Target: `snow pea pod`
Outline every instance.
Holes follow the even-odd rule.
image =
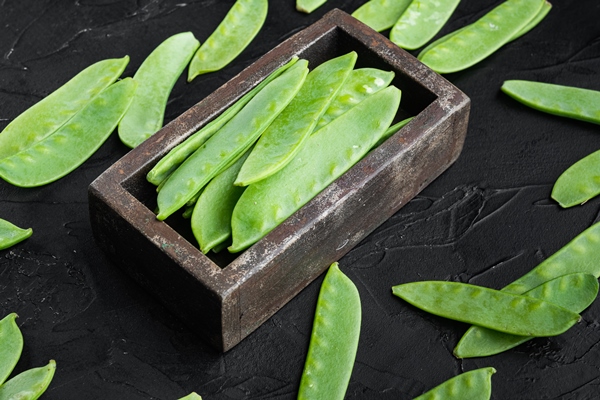
[[[563,333],[576,323],[581,318],[578,314],[548,302],[537,299],[464,283],[441,281],[422,281],[393,286],[393,294],[413,305],[427,312],[443,317],[484,327],[503,332],[525,336],[554,336]]]
[[[324,4],[327,0],[296,0],[296,9],[301,12],[307,13],[311,13],[312,12],[319,7]]]
[[[350,379],[356,355],[360,333],[361,319],[361,305],[359,293],[352,281],[339,269],[338,263],[333,263],[330,267],[321,286],[316,309],[308,352],[300,384],[298,395],[298,400],[315,399],[326,399],[330,400],[343,399]]]
[[[0,134],[0,159],[12,156],[35,145],[53,133],[70,119],[86,105],[96,95],[115,81],[122,73],[129,61],[127,56],[120,59],[109,59],[98,62],[86,68],[62,86],[28,109],[15,118]]]
[[[491,398],[492,387],[491,382],[492,375],[497,371],[492,367],[485,367],[460,374],[439,385],[427,392],[415,398],[414,400],[487,400]]]
[[[11,223],[5,220],[0,219],[0,250],[6,249],[30,237],[33,232],[31,228],[25,229],[18,227]]]
[[[226,124],[189,157],[171,174],[158,194],[157,200],[159,211],[156,219],[163,220],[184,205],[189,200],[217,174],[230,164],[252,145],[273,120],[289,103],[301,87],[308,73],[307,60],[300,60],[281,75],[272,81],[266,86],[241,110]]]
[[[249,157],[242,167],[235,182],[236,185],[245,186],[263,179],[275,173],[285,166],[298,152],[306,139],[310,136],[318,121],[340,89],[352,71],[357,58],[356,52],[351,52],[345,55],[328,60],[311,71],[308,75],[301,89],[287,107],[276,118],[260,137]]]
[[[17,313],[12,313],[0,320],[0,387],[6,380],[13,370],[19,359],[23,348],[23,337],[16,323]]]
[[[9,380],[0,386],[0,400],[36,400],[44,393],[50,384],[55,373],[56,365],[55,360],[50,360],[47,366],[27,370]]]
[[[600,194],[600,175],[596,172],[600,163],[600,150],[594,152],[578,161],[565,170],[559,177],[555,183],[550,196],[559,203],[561,207],[567,208],[582,204]]]
[[[237,0],[216,29],[197,50],[190,64],[188,74],[188,81],[192,81],[196,76],[222,69],[238,56],[254,38],[262,27],[267,16],[268,0]]]
[[[12,184],[23,187],[31,187],[43,185],[54,181],[64,176],[79,166],[86,160],[99,148],[115,129],[120,119],[131,102],[136,85],[135,81],[130,78],[125,78],[102,91],[95,97],[80,111],[58,130],[38,143],[11,156],[0,160],[0,177]]]
[[[178,78],[189,63],[192,56],[199,47],[199,43],[191,32],[183,32],[170,37],[157,46],[151,54],[145,59],[136,72],[133,78],[138,84],[132,103],[118,125],[118,133],[122,142],[129,147],[134,148],[161,128],[163,124],[165,109],[169,95]]]
[[[400,47],[411,50],[417,49],[425,44],[433,38],[441,29],[448,20],[458,5],[461,0],[413,0],[402,14],[390,31],[390,40]]]
[[[250,100],[268,84],[282,73],[288,69],[298,61],[298,57],[295,56],[287,63],[273,72],[256,86],[223,112],[217,117],[172,150],[157,163],[147,175],[147,180],[154,185],[159,186],[164,183],[167,177],[190,155],[195,151],[209,138],[240,111]]]
[[[368,98],[309,137],[297,156],[287,165],[275,174],[248,187],[236,205],[232,218],[232,245],[228,248],[232,252],[241,251],[259,240],[314,197],[364,156],[379,139],[392,122],[400,103],[400,90],[391,86]]]
[[[193,392],[188,395],[184,397],[179,399],[180,400],[202,400],[202,397],[197,394],[198,393]]]
[[[390,28],[394,25],[411,2],[411,0],[370,0],[354,11],[351,15],[368,26],[377,31],[380,32]]]
[[[532,21],[542,8],[544,0],[506,0],[475,22],[446,37],[439,39],[437,46],[429,46],[419,54],[418,59],[438,73],[451,73],[465,69],[477,63],[490,55],[508,42]]]
[[[598,293],[598,279],[592,275],[583,273],[576,273],[562,276],[551,280],[523,294],[527,296],[547,301],[574,312],[579,313],[586,309],[595,299]],[[482,357],[497,354],[515,347],[532,339],[534,337],[513,335],[477,326],[471,326],[463,336],[453,351],[454,355],[459,358]]]

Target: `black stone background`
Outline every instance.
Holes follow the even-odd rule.
[[[470,69],[446,77],[473,99],[470,123],[463,153],[453,166],[340,261],[341,269],[356,283],[362,299],[363,323],[357,357],[346,399],[410,399],[462,371],[491,365],[497,369],[493,382],[493,399],[600,399],[600,300],[583,313],[583,320],[562,336],[537,339],[498,356],[460,361],[450,353],[467,326],[423,313],[392,296],[391,285],[418,280],[445,279],[499,287],[524,274],[598,219],[599,199],[569,210],[562,210],[548,197],[554,181],[571,164],[600,147],[600,133],[598,125],[547,115],[524,107],[498,91],[505,79],[529,79],[600,90],[600,4],[595,0],[554,0],[554,9],[537,28]],[[86,163],[62,180],[36,189],[21,189],[0,181],[0,217],[35,230],[31,239],[0,253],[0,313],[17,312],[26,343],[16,371],[46,364],[51,357],[57,361],[57,373],[43,399],[177,399],[195,390],[206,399],[295,399],[308,343],[321,276],[249,337],[226,354],[216,353],[106,258],[93,241],[88,215],[87,185],[129,150],[113,135]],[[124,75],[131,77],[140,63],[161,42],[172,34],[190,30],[203,42],[231,7],[233,0],[122,1],[60,0],[1,0],[0,5],[0,128],[87,66],[98,60],[129,55],[132,59]],[[351,13],[363,0],[332,0],[309,16],[295,11],[293,0],[272,0],[266,24],[252,44],[234,63],[219,72],[199,77],[189,84],[180,78],[166,108],[167,123],[213,91],[277,44],[335,7]],[[442,33],[447,33],[477,19],[501,1],[495,0],[463,0]]]

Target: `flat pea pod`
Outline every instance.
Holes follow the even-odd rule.
[[[190,64],[188,74],[188,81],[192,81],[196,76],[222,69],[237,57],[255,37],[262,27],[266,18],[268,9],[268,0],[237,0],[216,29],[197,50]]]
[[[559,177],[555,183],[551,193],[551,197],[560,204],[561,207],[566,208],[581,205],[600,194],[600,174],[597,172],[600,165],[600,149],[579,160],[564,171]]]
[[[487,400],[491,398],[492,386],[491,381],[492,375],[497,371],[492,367],[485,367],[460,374],[448,380],[425,393],[415,398],[414,400]]]
[[[417,56],[421,61],[433,70],[439,73],[453,73],[467,68],[486,58],[508,42],[532,21],[541,9],[545,0],[506,0],[472,24],[462,28],[457,33],[450,33],[448,37],[439,39],[436,46],[429,46]]]
[[[0,177],[12,184],[23,187],[34,187],[50,183],[66,175],[84,162],[99,148],[115,129],[119,121],[131,102],[136,85],[135,81],[130,78],[126,78],[106,88],[95,97],[80,111],[58,130],[38,143],[11,156],[0,160]]]
[[[422,281],[393,286],[393,294],[401,298],[416,307],[435,315],[500,331],[517,335],[542,337],[559,335],[567,330],[581,318],[578,314],[549,302],[529,297],[459,282],[435,281]]]
[[[23,337],[16,323],[17,314],[14,313],[9,314],[0,321],[0,387],[4,383],[11,373],[19,360],[23,346]]]
[[[236,205],[232,218],[232,245],[228,248],[232,252],[241,251],[259,240],[314,197],[364,156],[379,139],[392,122],[400,103],[400,90],[391,86],[368,98],[309,137],[299,153],[289,164],[275,174],[248,187]]]
[[[301,87],[308,73],[307,60],[300,60],[290,68],[263,88],[255,97],[226,124],[189,157],[171,174],[158,194],[157,199],[159,211],[156,219],[163,220],[184,205],[217,174],[241,155],[251,146],[277,116],[289,103]]]
[[[0,134],[0,159],[12,156],[33,146],[53,133],[70,119],[78,112],[94,97],[100,92],[119,78],[130,60],[127,56],[120,59],[109,59],[98,62],[86,68],[62,86],[19,115],[11,122],[6,127]]]
[[[313,131],[320,117],[325,111],[352,71],[357,58],[356,52],[351,52],[345,55],[328,60],[310,71],[301,89],[287,107],[282,111],[261,136],[240,171],[235,184],[241,186],[246,186],[266,178],[283,168],[297,153],[305,141]]]
[[[133,149],[160,129],[163,124],[165,109],[168,98],[177,80],[189,63],[191,58],[199,46],[199,42],[191,32],[184,32],[169,37],[155,48],[152,52],[142,63],[132,78],[138,83],[132,103],[118,125],[118,133],[122,143]]]
[[[586,309],[595,299],[598,293],[598,279],[592,275],[584,273],[575,273],[558,277],[524,293],[525,296],[536,298],[547,301],[574,312],[579,313]],[[513,335],[477,326],[471,326],[462,337],[452,353],[458,358],[482,357],[497,354],[515,347],[532,339],[534,337]]]
[[[24,229],[17,226],[13,224],[6,220],[0,219],[0,250],[4,250],[30,237],[33,232],[31,228]]]
[[[270,82],[298,61],[298,57],[294,56],[290,61],[273,72],[256,86],[223,112],[217,117],[172,150],[165,156],[151,169],[147,175],[147,180],[151,183],[157,186],[161,186],[169,175],[190,155],[195,151],[209,138],[240,111],[248,102]]]
[[[54,360],[50,360],[47,366],[27,370],[12,378],[0,386],[0,400],[36,400],[44,393],[52,381],[56,368],[56,364]]]
[[[194,392],[193,392],[188,395],[184,397],[179,399],[180,400],[202,400],[202,397],[196,393]]]
[[[307,13],[311,13],[312,12],[319,7],[324,4],[327,0],[296,0],[296,9],[301,12]]]
[[[353,12],[351,15],[373,29],[379,32],[389,29],[394,25],[411,2],[411,0],[369,0]]]
[[[410,50],[416,49],[422,46],[431,40],[441,29],[448,20],[458,5],[461,0],[413,0],[394,25],[390,32],[390,40],[400,47]]]
[[[350,379],[356,355],[359,340],[361,321],[361,305],[359,293],[356,287],[352,282],[339,268],[338,263],[333,263],[329,268],[321,287],[317,303],[309,347],[297,398],[301,400],[316,399],[326,399],[330,400],[343,399]]]

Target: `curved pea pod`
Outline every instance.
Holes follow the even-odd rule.
[[[596,172],[600,163],[600,151],[596,151],[573,164],[559,176],[552,189],[551,197],[559,203],[561,207],[566,208],[581,205],[600,194],[600,175]]]
[[[441,29],[448,20],[458,5],[461,0],[414,0],[408,6],[394,25],[390,32],[390,40],[400,47],[410,50],[414,50],[422,46],[431,40]]]
[[[12,184],[23,187],[33,187],[43,185],[54,181],[66,175],[84,162],[99,148],[115,129],[120,119],[131,102],[136,85],[132,78],[126,78],[105,89],[95,97],[79,112],[58,130],[38,143],[11,156],[0,160],[0,177]]]
[[[594,301],[598,293],[598,279],[592,275],[583,273],[576,273],[562,276],[551,280],[523,294],[526,296],[547,301],[576,313],[582,312]],[[482,357],[497,354],[515,347],[533,338],[534,337],[513,335],[477,326],[471,326],[463,336],[454,350],[454,355],[459,358]]]
[[[491,398],[492,386],[491,380],[492,376],[496,371],[494,367],[486,367],[463,373],[454,377],[439,385],[427,392],[415,398],[414,400],[487,400]]]
[[[327,0],[296,0],[296,9],[301,12],[307,13],[311,13],[312,12],[319,7],[324,4]]]
[[[345,55],[328,60],[311,71],[308,75],[301,89],[287,107],[282,111],[261,136],[247,160],[242,167],[236,180],[235,185],[246,186],[261,180],[275,173],[285,166],[297,153],[306,139],[313,131],[320,117],[325,111],[351,72],[357,59],[357,52],[351,52]]]
[[[0,400],[36,400],[44,393],[52,381],[56,368],[56,364],[54,360],[50,360],[47,366],[27,370],[9,380],[0,386]]]
[[[484,327],[503,332],[524,336],[556,336],[566,331],[581,318],[578,314],[548,302],[528,297],[463,283],[440,281],[423,281],[393,286],[393,293],[404,300],[420,309],[439,316]]]
[[[400,103],[400,89],[390,86],[365,100],[308,138],[305,144],[295,158],[287,165],[275,174],[248,187],[236,205],[232,218],[232,245],[228,248],[232,252],[242,251],[260,239],[309,201],[364,156],[379,139],[392,122]]]
[[[400,17],[412,0],[369,0],[357,9],[351,14],[352,16],[375,30],[379,32],[386,30],[392,27]]]
[[[15,118],[0,134],[0,159],[12,156],[35,145],[53,133],[89,103],[91,99],[115,81],[122,73],[129,61],[127,56],[120,59],[109,59],[98,62],[86,68],[62,86],[28,109]]]
[[[0,387],[2,386],[13,370],[19,359],[23,348],[23,338],[21,332],[16,323],[17,313],[12,313],[0,320]]]
[[[122,142],[129,147],[134,148],[160,129],[163,124],[165,109],[169,95],[178,78],[189,63],[192,56],[199,47],[199,43],[191,32],[184,32],[172,36],[164,41],[145,59],[136,72],[133,78],[138,84],[132,103],[118,125],[118,133]]]
[[[298,57],[293,57],[290,61],[273,72],[256,86],[223,112],[216,118],[173,149],[157,163],[147,175],[147,180],[151,183],[157,186],[161,186],[169,175],[190,155],[194,152],[207,140],[242,109],[248,102],[270,82],[298,61]]]
[[[300,384],[298,395],[298,400],[315,399],[326,399],[330,400],[343,399],[350,379],[356,355],[360,333],[361,319],[361,305],[358,291],[350,279],[340,271],[338,263],[333,263],[330,267],[321,286],[316,309],[308,352]]]
[[[190,64],[188,74],[188,81],[192,81],[196,76],[222,69],[237,57],[255,37],[262,27],[267,16],[268,0],[237,0],[217,28],[206,40],[196,52]]]
[[[0,219],[0,250],[4,250],[30,237],[33,232],[31,228],[24,229],[16,226],[6,220]]]
[[[196,393],[194,392],[193,392],[188,395],[184,397],[179,399],[180,400],[202,400],[202,397]]]
[[[541,9],[545,0],[506,0],[475,22],[446,37],[440,38],[435,46],[428,46],[419,54],[418,59],[438,73],[451,73],[465,69],[481,61],[493,53],[513,38],[534,19]]]
[[[266,86],[241,110],[226,124],[189,157],[169,176],[157,197],[159,212],[156,219],[163,220],[184,205],[216,175],[240,156],[251,146],[277,116],[289,103],[301,87],[308,73],[307,60],[300,60],[281,75],[272,81]]]

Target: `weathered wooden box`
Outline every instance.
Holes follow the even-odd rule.
[[[95,239],[112,260],[157,297],[185,323],[223,352],[230,349],[252,332],[325,270],[398,210],[453,163],[461,151],[467,129],[470,101],[462,92],[382,36],[340,10],[333,10],[316,23],[286,40],[209,96],[176,119],[112,166],[89,186],[90,217]],[[274,70],[296,55],[309,60],[311,67],[352,50],[358,53],[358,67],[367,66],[396,71],[393,83],[403,91],[400,118],[412,115],[414,119],[257,244],[240,254],[202,254],[198,249],[186,221],[173,217],[164,222],[156,220],[154,212],[156,192],[144,177],[163,155],[220,113]]]

